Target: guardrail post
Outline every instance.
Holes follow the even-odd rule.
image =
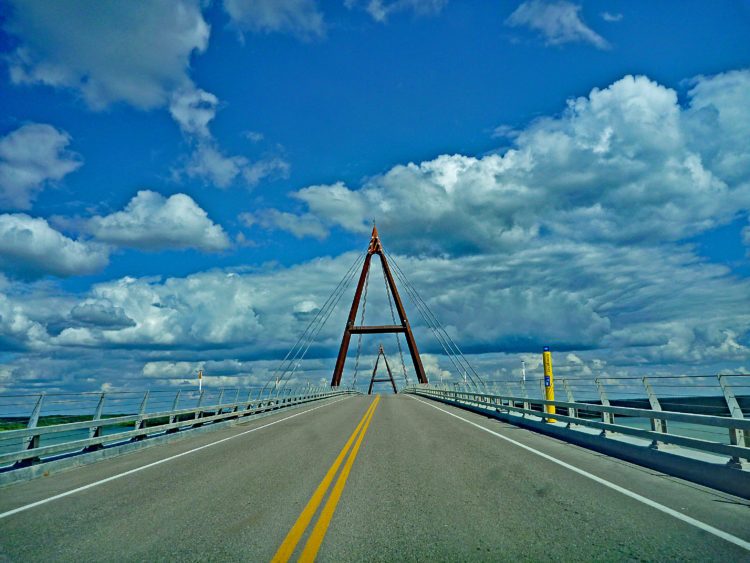
[[[574,397],[567,381],[565,378],[560,378],[562,382],[569,402],[574,404],[575,400]],[[568,407],[568,416],[575,418],[577,417],[577,409],[572,407]],[[568,428],[572,428],[573,424],[574,423],[568,422],[566,426]]]
[[[173,402],[172,409],[173,412],[177,410],[179,405],[179,402],[181,394],[181,389],[178,389],[176,393],[175,398]],[[174,413],[168,417],[168,423],[171,424],[175,422],[177,417]],[[167,433],[175,433],[180,430],[177,428],[172,428],[167,430]]]
[[[718,380],[721,387],[732,418],[737,419],[744,419],[744,416],[729,383],[724,375],[717,375]],[[729,428],[730,444],[746,447],[750,447],[750,437],[743,429],[737,428]],[[741,469],[746,469],[750,468],[750,462],[746,459],[740,458],[735,456],[729,460],[728,465]]]
[[[599,378],[595,378],[595,382],[600,396],[602,406],[610,406],[610,403],[607,397]],[[603,411],[602,414],[602,422],[609,424],[614,424],[614,415],[611,413]],[[602,436],[606,436],[608,431],[603,429],[600,434]]]
[[[105,399],[105,394],[106,393],[102,392],[99,399],[98,403],[93,416],[92,420],[100,420],[102,415],[103,407]],[[94,426],[89,429],[89,439],[101,436],[102,426]],[[94,451],[103,448],[103,445],[99,443],[100,444],[92,444],[83,449],[85,451]]]
[[[39,397],[31,414],[27,425],[27,429],[33,428],[37,427],[40,414],[44,400],[45,394],[43,391]],[[40,435],[37,434],[32,436],[24,438],[22,442],[22,450],[38,448],[40,444]],[[40,460],[37,456],[19,460],[14,464],[14,467],[22,467],[34,464],[40,462]]]
[[[647,376],[642,376],[642,380],[652,410],[654,411],[661,412],[662,410],[660,403],[648,381]],[[650,420],[652,432],[667,433],[667,420],[653,417]],[[650,446],[653,449],[660,449],[664,445],[657,440],[653,440]]]
[[[241,389],[237,388],[236,393],[234,399],[234,406],[232,412],[237,412],[239,407],[238,402],[238,401],[240,390]]]
[[[134,430],[139,430],[143,428],[144,423],[141,417],[145,414],[146,410],[147,403],[149,396],[149,391],[147,390],[144,395],[139,410],[139,419],[135,422],[134,426]],[[137,435],[132,438],[133,441],[137,441],[145,439],[145,434],[141,435]]]
[[[224,410],[219,406],[222,404],[224,393],[224,389],[223,387],[220,391],[219,397],[217,403],[217,407],[215,410],[214,414],[216,415],[220,414]]]
[[[523,396],[525,400],[523,402],[523,410],[531,410],[531,407],[527,391],[526,389],[525,380],[521,380],[520,384]],[[528,416],[526,412],[522,413],[522,417]]]
[[[199,409],[202,407],[204,396],[205,390],[201,390],[200,393],[197,406],[197,410],[195,412],[194,419],[196,420],[202,417],[203,411]],[[195,424],[192,426],[199,426],[202,424],[200,423],[199,424]]]

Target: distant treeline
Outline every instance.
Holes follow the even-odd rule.
[[[37,426],[48,426],[60,424],[88,421],[93,419],[93,415],[47,415],[40,416],[38,421]],[[24,429],[28,426],[29,416],[22,416],[20,417],[0,417],[0,431]],[[113,418],[119,416],[126,416],[121,414],[110,414],[108,415],[103,415],[102,418]],[[134,423],[130,422],[121,424],[124,426],[131,425]]]

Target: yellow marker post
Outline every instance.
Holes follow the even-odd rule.
[[[543,351],[544,379],[545,393],[545,399],[551,401],[555,401],[554,393],[553,374],[551,364],[551,354],[548,346],[544,346]],[[556,414],[556,409],[554,405],[545,405],[545,411],[549,414]],[[557,421],[550,417],[547,421],[552,423]]]

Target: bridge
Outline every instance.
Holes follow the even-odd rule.
[[[74,398],[42,394],[33,401],[19,428],[0,431],[0,560],[122,561],[149,560],[368,561],[633,561],[750,561],[750,419],[744,417],[747,401],[728,377],[716,376],[716,394],[693,398],[689,408],[661,394],[655,381],[642,378],[642,399],[622,399],[605,392],[606,383],[596,380],[596,398],[575,397],[576,387],[565,382],[565,400],[555,399],[548,350],[539,394],[530,393],[524,381],[515,387],[483,381],[457,352],[454,356],[460,378],[446,385],[427,381],[402,303],[397,304],[391,325],[355,325],[359,300],[365,304],[369,273],[362,268],[331,387],[314,387],[292,379],[301,355],[289,353],[272,384],[263,389],[192,393],[159,392],[83,394]],[[368,332],[404,336],[417,381],[396,385],[389,366],[386,393],[372,395],[341,381],[350,336]],[[0,396],[1,417],[12,410]],[[62,403],[68,404],[67,419],[59,419]],[[384,277],[394,302],[399,293]],[[371,241],[368,257],[379,253]]]

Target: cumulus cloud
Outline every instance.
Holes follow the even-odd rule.
[[[77,169],[82,164],[79,156],[67,150],[71,140],[69,135],[45,124],[26,124],[0,139],[0,206],[28,209],[36,195],[40,191],[49,183],[60,180],[66,175]]]
[[[240,220],[247,226],[258,224],[267,229],[277,229],[287,231],[293,234],[296,238],[312,237],[322,241],[328,236],[329,231],[316,216],[308,213],[301,216],[279,211],[275,209],[269,209],[263,210],[255,214],[244,213],[239,216]]]
[[[5,273],[12,277],[28,280],[32,280],[49,275],[63,278],[72,276],[90,274],[103,268],[108,262],[108,250],[105,246],[71,239],[50,227],[46,220],[41,218],[33,218],[25,214],[2,214],[0,218],[0,265]]]
[[[254,161],[240,155],[228,156],[213,143],[200,143],[192,155],[185,169],[188,176],[202,178],[209,183],[220,188],[226,188],[239,180],[246,188],[252,188],[265,178],[286,178],[289,174],[290,166],[288,162],[279,156],[271,156]]]
[[[681,108],[675,92],[644,77],[627,76],[604,89],[595,89],[587,96],[570,100],[561,116],[537,119],[514,136],[514,146],[503,154],[480,156],[446,155],[418,164],[400,165],[368,181],[358,190],[341,184],[310,186],[294,194],[325,227],[337,226],[355,233],[366,233],[373,216],[394,239],[400,250],[437,255],[512,251],[535,240],[553,235],[580,242],[605,242],[621,244],[652,244],[683,240],[730,221],[750,205],[750,152],[743,140],[750,135],[750,112],[745,102],[750,91],[750,71],[741,71],[698,79],[689,93],[689,105]],[[283,222],[274,222],[275,228],[283,228]]]
[[[105,300],[101,300],[96,302],[85,302],[75,305],[70,313],[70,318],[83,326],[104,328],[111,329],[120,329],[135,326],[135,322],[127,315],[121,307],[116,307]]]
[[[749,185],[748,172],[750,165],[750,152],[747,148],[746,140],[750,134],[750,113],[747,102],[750,89],[750,69],[728,71],[714,76],[698,76],[688,82],[692,87],[689,91],[690,105],[684,116],[685,136],[689,147],[700,154],[707,167],[728,182]]]
[[[230,246],[229,238],[221,227],[212,222],[205,211],[199,207],[193,199],[184,194],[176,194],[167,198],[153,191],[144,190],[139,192],[128,204],[124,210],[105,216],[94,216],[87,223],[87,228],[98,240],[119,246],[147,250],[182,249],[193,248],[206,252],[214,252],[224,250]]]
[[[606,11],[601,14],[602,19],[603,19],[608,22],[617,22],[622,20],[623,16],[621,13],[614,13],[606,12]]]
[[[748,281],[733,278],[727,268],[698,260],[688,248],[659,246],[635,248],[557,240],[554,244],[531,244],[507,256],[419,257],[391,255],[391,267],[403,270],[453,338],[487,378],[504,362],[525,357],[530,375],[535,365],[531,360],[545,344],[559,354],[571,349],[581,361],[569,360],[575,370],[594,369],[597,357],[605,359],[607,374],[625,374],[647,365],[651,372],[679,365],[695,371],[711,364],[740,365],[750,357],[746,335],[750,329],[750,310],[747,306]],[[104,352],[120,372],[141,373],[140,385],[179,385],[199,364],[219,377],[237,377],[237,382],[263,384],[321,306],[354,259],[354,252],[334,258],[322,258],[288,268],[265,268],[243,273],[214,271],[163,280],[126,278],[98,284],[84,295],[48,295],[40,288],[31,296],[11,293],[0,301],[0,315],[15,314],[15,332],[4,337],[18,347],[42,346],[61,361],[86,363]],[[322,330],[296,376],[299,382],[330,377],[353,288],[350,284],[339,307]],[[397,278],[417,343],[435,377],[457,377]],[[389,308],[376,259],[369,284],[366,324],[390,324]],[[361,366],[374,359],[380,340],[395,364],[398,352],[391,334],[388,339],[373,336],[363,340]],[[61,364],[40,362],[33,369],[59,371]],[[346,378],[352,378],[354,345],[346,368]],[[97,381],[106,375],[81,372]],[[107,380],[119,382],[116,369]],[[383,242],[388,250],[390,240],[384,232]],[[28,368],[21,360],[12,366]]]
[[[270,156],[253,161],[242,155],[227,156],[221,149],[211,133],[209,127],[210,122],[214,119],[219,101],[216,96],[190,85],[174,92],[170,104],[170,113],[192,146],[192,154],[184,170],[188,176],[201,178],[210,184],[220,188],[226,188],[240,180],[247,188],[252,188],[265,178],[288,177],[290,167],[288,162],[279,156]],[[262,134],[255,132],[246,135],[251,140],[256,143],[263,138]],[[175,175],[180,176],[179,170]]]
[[[345,6],[350,9],[354,7],[361,7],[376,21],[385,23],[389,16],[395,13],[412,10],[416,15],[431,15],[438,14],[448,2],[448,0],[394,0],[390,1],[376,0],[345,0]]]
[[[0,346],[7,351],[35,350],[44,350],[48,335],[43,323],[33,320],[25,310],[23,302],[10,296],[12,292],[6,279],[0,275],[0,322]],[[5,375],[9,376],[14,371],[11,366],[5,365]]]
[[[4,28],[19,39],[19,45],[8,58],[11,79],[14,84],[42,84],[73,89],[81,94],[91,108],[101,109],[114,102],[124,102],[142,109],[162,107],[168,103],[170,92],[190,82],[188,75],[191,54],[204,51],[207,46],[210,31],[201,14],[200,0],[171,0],[133,4],[110,0],[91,3],[84,0],[73,0],[62,3],[52,0],[25,2],[13,0],[10,18]]]
[[[207,138],[211,136],[208,127],[209,122],[215,117],[218,99],[215,95],[196,88],[191,85],[174,92],[171,97],[169,109],[172,116],[178,124],[183,132],[189,135]]]
[[[224,8],[229,15],[233,25],[242,31],[263,32],[289,32],[303,38],[321,37],[325,35],[326,27],[323,16],[314,0],[223,0]]]
[[[219,187],[226,187],[238,180],[251,187],[268,177],[286,177],[290,165],[278,155],[253,161],[243,156],[226,156],[210,132],[209,125],[215,116],[220,101],[216,96],[195,86],[189,75],[191,56],[207,49],[210,30],[201,13],[202,3],[198,0],[170,0],[133,6],[112,0],[97,2],[95,6],[82,0],[61,3],[51,0],[35,2],[15,1],[5,29],[19,39],[19,46],[7,57],[12,82],[16,84],[41,84],[72,89],[80,93],[92,109],[100,110],[113,103],[123,102],[144,110],[166,107],[190,143],[192,151],[186,170],[188,176],[197,176]],[[278,2],[231,0],[224,4],[236,24],[251,30],[274,30],[318,34],[325,29],[313,2],[302,0]],[[29,199],[46,179],[57,179],[55,175],[43,176],[45,168],[16,167],[0,170],[0,182],[5,198],[22,208],[29,208]],[[60,170],[63,163],[73,166],[77,160],[66,154],[59,157],[47,171],[64,175],[71,170]],[[63,133],[37,158],[50,160],[50,150],[62,151],[69,140]]]
[[[544,37],[546,45],[560,45],[573,42],[580,42],[589,43],[600,49],[607,49],[611,47],[606,40],[587,26],[580,17],[581,6],[565,1],[548,2],[541,0],[531,0],[521,4],[505,21],[506,25],[513,27],[527,27],[538,32]]]

